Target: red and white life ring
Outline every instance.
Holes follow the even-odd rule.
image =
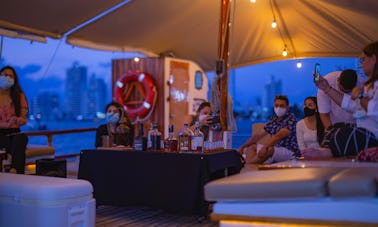
[[[155,105],[157,94],[156,88],[154,83],[150,75],[144,72],[134,71],[130,71],[120,76],[121,77],[115,82],[114,94],[117,101],[122,104],[124,108],[127,113],[129,118],[139,120],[143,120],[149,117],[153,110]],[[144,100],[139,103],[139,105],[136,105],[128,103],[128,99],[130,94],[130,92],[126,90],[130,87],[125,85],[132,82],[139,83],[142,87],[145,93],[141,96],[144,96]]]

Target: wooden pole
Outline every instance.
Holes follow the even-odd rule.
[[[229,63],[228,65],[229,49],[229,37],[230,25],[229,27],[230,21],[230,11],[229,9],[231,0],[221,0],[221,15],[219,35],[218,57],[218,61],[219,60],[223,61],[223,69],[221,75],[220,81],[221,101],[221,108],[220,119],[223,130],[227,130],[228,128],[226,115],[227,111],[228,86],[228,71]]]

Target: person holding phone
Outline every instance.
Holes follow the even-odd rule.
[[[196,130],[195,129],[195,122],[198,121],[199,123],[201,132],[203,132],[205,140],[208,140],[208,136],[211,124],[213,123],[213,119],[212,115],[211,104],[210,102],[205,101],[200,104],[198,108],[197,107],[196,115],[190,115],[183,121],[186,122],[189,126],[192,131]]]
[[[350,113],[356,120],[356,126],[350,125],[346,125],[335,129],[333,134],[334,138],[330,141],[329,145],[334,156],[343,156],[356,155],[364,148],[378,146],[378,63],[378,41],[376,41],[367,45],[363,50],[360,60],[364,73],[368,78],[362,87],[354,87],[350,94],[340,91],[335,87],[331,85],[327,79],[320,77],[318,82],[314,84],[335,103],[344,110]]]
[[[317,95],[318,107],[321,119],[325,128],[326,129],[333,125],[337,123],[344,124],[354,124],[356,122],[351,113],[343,109],[336,103],[322,90],[318,89]],[[357,75],[356,71],[351,69],[345,69],[347,70],[332,72],[323,77],[329,84],[331,86],[338,91],[347,94],[351,92],[354,87],[363,85],[364,79]],[[317,82],[314,80],[315,84]]]

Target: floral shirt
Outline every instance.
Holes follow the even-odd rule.
[[[297,142],[296,133],[296,124],[297,122],[295,117],[293,113],[288,112],[281,118],[280,118],[275,115],[265,124],[264,129],[267,133],[268,132],[271,136],[274,135],[283,128],[287,128],[287,129],[292,132],[286,137],[279,142],[276,146],[280,147],[284,147],[288,149],[293,152],[295,156],[299,157],[301,155],[300,152]]]

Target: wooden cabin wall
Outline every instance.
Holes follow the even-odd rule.
[[[151,122],[156,121],[159,125],[159,131],[163,132],[165,131],[164,124],[164,102],[166,101],[164,95],[164,85],[167,81],[164,81],[164,58],[141,58],[139,62],[136,62],[132,59],[118,59],[112,60],[112,96],[113,100],[115,99],[114,94],[114,87],[115,83],[125,72],[138,70],[139,71],[148,73],[154,81],[155,85],[157,89],[157,97],[155,107],[149,118],[143,122],[145,135],[147,134],[147,130],[151,127]],[[135,127],[135,136],[137,133],[137,127]]]

